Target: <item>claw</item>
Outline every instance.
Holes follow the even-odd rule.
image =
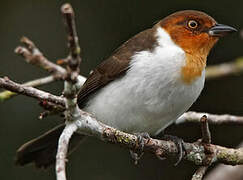
[[[134,160],[134,164],[137,165],[138,163],[138,162],[144,153],[142,152],[143,153],[138,153],[132,150],[130,150],[130,154],[133,160]]]
[[[178,136],[164,135],[163,138],[165,140],[170,140],[174,142],[177,147],[178,150],[178,154],[177,159],[174,165],[175,166],[177,166],[181,161],[185,154],[185,150],[184,141],[180,138],[176,137]]]
[[[144,146],[145,142],[144,143],[144,138],[147,139],[151,138],[150,137],[149,134],[145,132],[146,133],[135,133],[136,136],[137,134],[137,141],[138,147],[137,149],[139,150],[130,150],[130,154],[133,160],[134,160],[134,164],[137,165],[139,160],[142,156],[144,154],[143,151]]]

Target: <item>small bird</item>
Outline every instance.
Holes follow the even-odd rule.
[[[99,121],[123,131],[130,133],[137,133],[146,132],[150,135],[155,136],[181,116],[196,100],[204,87],[206,62],[208,54],[219,38],[236,31],[235,28],[225,25],[219,24],[211,17],[203,12],[192,10],[184,10],[172,14],[161,20],[151,28],[139,33],[124,43],[107,59],[100,64],[89,76],[78,94],[78,103],[79,107],[95,116]],[[58,139],[65,125],[60,125],[37,138],[23,145],[18,150],[16,164],[23,165],[33,162],[39,167],[46,167],[55,162],[55,158]],[[75,133],[71,141],[70,149],[75,148],[82,138],[82,135]]]

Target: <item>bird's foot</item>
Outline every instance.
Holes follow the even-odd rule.
[[[185,155],[186,153],[184,143],[184,141],[180,138],[176,136],[168,135],[163,135],[162,139],[165,140],[169,141],[167,140],[169,140],[173,142],[174,142],[177,147],[178,151],[178,154],[177,159],[174,165],[175,166],[176,166],[180,163],[182,159]],[[162,159],[164,159],[163,157]]]
[[[147,139],[151,138],[150,137],[149,134],[145,132],[146,133],[135,133],[136,136],[137,134],[137,144],[138,148],[137,146],[136,150],[130,150],[130,154],[133,160],[134,160],[134,164],[137,165],[139,160],[142,156],[144,154],[143,150],[144,146],[145,143],[144,138]]]

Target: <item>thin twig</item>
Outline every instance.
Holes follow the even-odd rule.
[[[51,83],[52,82],[59,80],[57,77],[51,76],[46,76],[48,77],[41,78],[26,82],[26,83],[21,84],[21,85],[31,87],[36,87]],[[6,90],[7,91],[0,92],[0,102],[3,102],[10,99],[11,98],[19,94],[17,94],[17,93]],[[87,79],[83,76],[79,75],[78,77],[79,81],[78,82],[80,83],[79,86],[82,86],[86,80]]]
[[[78,42],[78,38],[76,29],[74,16],[74,12],[70,4],[66,3],[61,8],[61,12],[64,18],[64,23],[66,27],[68,43],[68,47],[70,52],[69,54],[66,68],[67,74],[64,84],[64,89],[63,94],[66,99],[65,108],[66,106],[65,117],[67,124],[59,139],[58,146],[57,156],[56,161],[56,172],[57,180],[66,180],[65,161],[68,149],[68,143],[71,136],[77,129],[76,120],[77,117],[80,117],[80,112],[79,108],[77,104],[77,94],[81,87],[80,83],[79,72],[79,67],[81,62],[80,53],[80,48]]]
[[[222,115],[213,114],[201,112],[195,112],[189,111],[185,113],[184,113],[181,117],[177,119],[175,123],[178,124],[191,122],[195,123],[199,123],[202,116],[205,115],[206,115],[209,123],[212,124],[218,124],[216,125],[225,124],[234,124],[243,125],[243,116],[238,116],[226,114]]]
[[[41,113],[40,112],[39,119],[42,119],[48,116],[49,115],[56,115],[64,112],[67,109],[62,105],[58,105],[54,103],[46,101],[40,101],[39,104],[45,111]]]
[[[207,120],[207,116],[205,115],[201,117],[200,121],[201,125],[202,139],[202,143],[207,143],[207,144],[211,143],[211,134],[209,128],[208,122]]]
[[[73,10],[70,4],[66,3],[61,8],[61,12],[64,18],[64,22],[67,34],[68,46],[70,50],[70,54],[68,58],[66,59],[68,60],[67,67],[67,71],[70,76],[70,80],[75,81],[79,73],[79,67],[81,62],[80,51],[81,51],[80,48],[78,40],[78,37],[76,29],[75,20],[75,15]]]
[[[38,118],[39,119],[41,120],[46,117],[50,115],[52,113],[49,111],[45,111],[41,113],[40,114]]]
[[[200,122],[201,126],[202,138],[200,143],[203,145],[204,145],[205,152],[207,165],[200,166],[194,174],[193,173],[192,180],[201,180],[205,174],[206,172],[206,171],[211,164],[212,163],[214,154],[212,150],[210,153],[208,146],[211,142],[211,134],[209,128],[207,117],[206,115],[205,115],[201,117]]]
[[[65,105],[65,101],[64,98],[57,96],[51,94],[37,89],[32,87],[27,87],[20,84],[14,82],[10,80],[6,77],[4,78],[0,78],[0,88],[4,88],[10,91],[20,94],[28,96],[35,98],[39,100],[52,102],[56,104],[64,106]]]
[[[35,45],[31,40],[26,37],[22,37],[20,41],[23,43],[24,47],[20,46],[15,49],[15,52],[25,58],[26,62],[40,67],[46,70],[52,74],[52,76],[49,76],[45,78],[41,78],[36,80],[30,81],[26,83],[25,83],[21,85],[28,86],[33,86],[31,87],[39,86],[45,84],[47,84],[56,80],[62,79],[66,79],[67,72],[65,69],[58,65],[48,60]],[[5,91],[0,93],[0,102],[2,102],[15,96],[17,94],[16,93],[9,91]],[[86,78],[79,75],[78,78],[83,80],[83,83],[86,79]]]
[[[217,78],[231,75],[243,73],[243,57],[239,58],[234,61],[228,63],[224,63],[217,65],[212,66],[208,66],[206,69],[206,78],[207,80],[211,80]]]
[[[19,46],[15,49],[15,53],[25,58],[26,62],[40,67],[46,70],[56,77],[61,78],[65,78],[66,74],[66,70],[60,66],[54,63],[53,63],[46,58],[35,45],[33,42],[26,37],[22,37],[24,38],[21,38],[21,42],[23,43],[25,47],[21,46]]]
[[[66,156],[67,158],[68,147],[69,141],[74,132],[77,130],[77,127],[75,123],[69,123],[71,124],[67,124],[61,135],[59,139],[58,146],[58,148],[56,158],[56,172],[57,180],[66,180],[65,163],[67,161]]]
[[[33,87],[40,86],[51,83],[52,82],[56,80],[57,79],[52,76],[46,76],[48,77],[41,78],[26,82],[27,83],[25,83],[21,85],[26,86]],[[2,91],[4,92],[0,92],[0,102],[2,102],[11,98],[19,94],[9,91]]]

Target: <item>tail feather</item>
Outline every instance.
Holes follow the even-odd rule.
[[[34,163],[37,168],[46,168],[55,163],[55,159],[56,155],[59,136],[60,136],[65,126],[65,124],[61,124],[40,136],[24,144],[17,150],[16,157],[16,165],[18,165],[23,166],[30,163]],[[74,133],[70,141],[69,148],[69,154],[75,150],[77,148],[81,141],[85,136],[81,135],[77,133]]]

